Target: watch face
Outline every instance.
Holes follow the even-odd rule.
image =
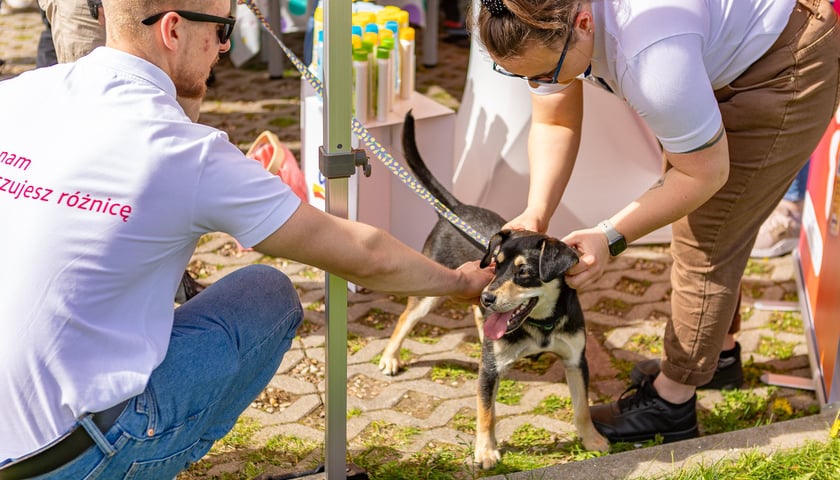
[[[609,245],[609,249],[611,256],[617,256],[625,250],[627,246],[625,238],[622,236],[617,239]]]

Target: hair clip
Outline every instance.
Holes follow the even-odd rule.
[[[491,16],[498,16],[503,15],[510,12],[508,8],[505,5],[502,0],[481,0],[482,5],[490,12]]]

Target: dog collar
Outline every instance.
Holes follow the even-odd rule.
[[[555,319],[548,322],[542,322],[528,317],[527,322],[528,323],[546,332],[549,332],[554,329],[558,321]]]

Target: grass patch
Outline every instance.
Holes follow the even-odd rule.
[[[840,478],[840,440],[835,439],[827,442],[810,442],[799,448],[784,450],[768,454],[753,450],[742,453],[735,459],[724,459],[708,464],[680,470],[670,474],[652,477],[638,477],[639,479],[674,480],[758,479],[765,480],[799,479],[816,480],[834,480]]]
[[[769,424],[773,419],[768,413],[769,398],[748,390],[721,391],[723,400],[713,406],[711,410],[706,412],[698,411],[698,419],[705,435],[732,431]]]
[[[461,432],[473,435],[476,433],[476,424],[477,418],[474,412],[468,409],[463,409],[454,415],[450,423],[451,427]]]
[[[348,333],[347,344],[347,350],[350,355],[354,354],[361,350],[368,343],[368,339],[364,337],[350,333]]]
[[[371,308],[366,314],[366,315],[358,320],[361,324],[376,330],[383,330],[390,329],[392,325],[396,323],[397,316],[378,308]]]
[[[540,415],[545,415],[554,418],[566,421],[572,420],[573,416],[573,409],[572,402],[570,397],[562,397],[558,395],[551,394],[541,401],[539,405],[531,412]]]
[[[319,278],[319,270],[312,268],[304,268],[297,274],[308,280],[315,280]]]
[[[360,440],[363,445],[368,448],[380,445],[393,445],[400,446],[405,444],[414,436],[421,432],[420,428],[412,427],[401,427],[381,420],[377,420],[369,424],[360,436]]]
[[[368,456],[357,458],[356,463],[366,469],[371,479],[379,480],[404,480],[408,479],[449,480],[461,478],[476,478],[463,476],[465,458],[469,457],[470,453],[466,447],[446,445],[444,446],[435,446],[416,453],[404,460],[392,460],[385,462],[376,462]]]
[[[422,322],[417,324],[414,328],[411,336],[414,340],[424,344],[435,344],[439,342],[443,335],[447,334],[447,330],[437,326]]]
[[[630,373],[636,364],[637,362],[613,357],[610,360],[611,364],[617,372],[616,378],[623,381],[629,381],[630,377]]]
[[[244,448],[248,446],[252,437],[261,429],[261,425],[256,421],[248,417],[240,416],[231,431],[221,439],[216,442],[211,450],[211,454],[215,451],[223,451],[240,448]]]
[[[516,405],[521,401],[521,398],[524,391],[524,386],[515,381],[507,379],[502,379],[500,382],[496,400],[500,403],[511,406]]]
[[[324,302],[320,300],[316,300],[309,304],[304,307],[305,310],[317,312],[323,312],[325,308],[325,306]]]
[[[623,317],[633,306],[619,299],[609,298],[602,298],[590,309],[592,310],[607,315],[623,318]]]
[[[451,363],[442,363],[436,365],[431,369],[430,378],[435,381],[440,381],[447,382],[456,381],[460,382],[471,379],[476,379],[478,376],[476,371],[467,366]]]
[[[512,368],[525,372],[540,375],[545,374],[547,370],[551,367],[558,358],[555,354],[548,352],[544,352],[539,354],[525,357],[518,360],[513,364]]]
[[[781,332],[800,334],[804,332],[802,317],[800,312],[796,311],[790,311],[786,312],[772,312],[767,326],[774,331]]]
[[[250,457],[252,461],[264,462],[289,468],[293,468],[304,459],[313,451],[321,446],[319,442],[304,439],[291,435],[277,435],[272,437],[267,441],[265,446],[257,451],[255,456]]]
[[[757,275],[766,275],[772,273],[774,267],[765,259],[752,259],[751,257],[748,261],[744,271],[744,276]]]
[[[663,341],[660,335],[653,334],[651,335],[640,333],[634,335],[629,339],[629,343],[626,348],[639,352],[645,351],[654,354],[660,354],[663,350]]]
[[[545,429],[533,426],[528,423],[517,428],[512,434],[507,443],[515,448],[522,449],[532,448],[538,445],[542,445],[553,444],[554,440],[554,434]]]
[[[761,336],[756,352],[764,356],[775,358],[782,360],[786,360],[792,357],[793,355],[796,344],[777,339],[769,336]]]
[[[298,125],[299,121],[297,118],[289,117],[279,117],[269,120],[268,124],[274,127],[281,128],[286,128]]]
[[[465,353],[468,357],[473,358],[479,359],[481,356],[482,345],[477,341],[473,342],[465,342],[460,345],[459,349]]]

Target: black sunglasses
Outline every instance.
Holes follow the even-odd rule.
[[[569,46],[573,31],[573,27],[567,36],[561,55],[554,70],[551,74],[547,73],[529,77],[513,73],[506,70],[494,62],[493,61],[492,67],[494,71],[503,75],[516,78],[521,78],[536,84],[553,84],[557,83],[557,79],[565,59]],[[576,18],[580,10],[580,5],[573,17],[573,23]]]
[[[175,13],[185,19],[190,21],[210,23],[218,23],[217,33],[220,44],[225,44],[230,38],[233,32],[235,21],[235,17],[223,17],[190,11],[178,10],[171,10],[158,13],[148,17],[141,22],[148,26],[155,23],[167,13]]]

